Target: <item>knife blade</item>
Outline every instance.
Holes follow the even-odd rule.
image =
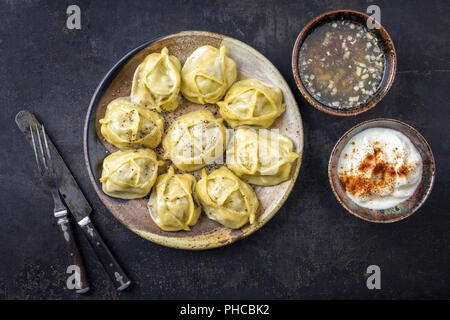
[[[93,249],[115,286],[117,290],[121,291],[128,287],[131,283],[128,277],[112,254],[89,218],[92,209],[78,185],[75,179],[51,140],[47,134],[49,147],[52,155],[53,161],[59,184],[59,190],[69,210],[79,226],[80,226]],[[30,127],[40,123],[33,114],[23,109],[16,116],[16,122],[19,128],[32,146]]]
[[[49,147],[52,155],[56,173],[57,173],[59,185],[59,190],[77,223],[78,223],[92,212],[92,209],[79,187],[72,174],[66,165],[50,138],[48,140]],[[29,129],[31,124],[32,126],[40,124],[33,114],[27,111],[20,111],[16,116],[16,123],[32,147],[31,133]]]

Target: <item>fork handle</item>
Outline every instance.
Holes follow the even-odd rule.
[[[64,240],[66,252],[67,262],[69,267],[66,272],[72,274],[74,270],[77,274],[79,271],[79,283],[77,283],[78,278],[76,273],[75,276],[75,288],[77,293],[81,294],[89,291],[89,284],[87,280],[87,276],[81,256],[76,242],[71,224],[67,214],[58,217],[57,222],[58,228]],[[70,281],[67,281],[68,286]],[[71,269],[75,267],[75,270]]]
[[[116,290],[121,291],[127,288],[131,283],[128,277],[120,265],[114,257],[96,229],[88,216],[77,222],[81,228],[84,232],[92,247],[103,266],[105,270],[115,286]]]

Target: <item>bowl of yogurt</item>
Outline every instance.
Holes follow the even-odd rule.
[[[417,211],[429,196],[434,182],[435,170],[434,158],[431,149],[426,141],[420,133],[410,126],[400,121],[392,119],[374,119],[359,124],[352,128],[343,135],[336,144],[330,156],[328,171],[329,179],[333,192],[340,203],[352,214],[367,221],[381,223],[387,223],[402,220]]]

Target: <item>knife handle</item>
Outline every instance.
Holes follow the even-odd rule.
[[[75,274],[75,288],[77,293],[81,294],[89,291],[89,284],[87,280],[87,276],[81,256],[76,242],[71,224],[69,219],[67,213],[57,218],[57,222],[58,228],[64,240],[66,252],[67,261],[68,265],[67,273],[71,273],[74,271],[77,273],[79,272],[79,279],[78,274]],[[72,270],[73,267],[76,267],[76,269]]]
[[[94,250],[96,254],[110,278],[115,286],[116,290],[121,291],[127,288],[131,283],[131,282],[102,239],[100,235],[94,226],[89,217],[86,217],[81,220],[78,223]]]

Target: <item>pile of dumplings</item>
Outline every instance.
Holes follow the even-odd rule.
[[[270,186],[278,184],[289,179],[293,162],[299,157],[293,152],[293,142],[284,135],[267,130],[285,110],[282,93],[280,89],[256,79],[248,79],[235,82],[237,76],[236,63],[226,55],[226,47],[217,48],[206,45],[195,50],[188,58],[183,66],[175,56],[170,55],[167,48],[163,48],[160,53],[150,53],[137,68],[133,78],[130,96],[117,98],[109,103],[103,119],[99,120],[101,133],[108,142],[120,149],[104,158],[101,180],[103,192],[112,197],[124,199],[142,198],[150,194],[148,203],[149,215],[158,227],[166,231],[190,230],[197,222],[203,209],[208,218],[216,221],[226,227],[236,229],[255,222],[259,201],[251,185]],[[208,110],[200,110],[184,114],[176,119],[164,133],[164,120],[159,113],[174,111],[180,103],[181,96],[196,104],[217,104],[222,118],[217,118]],[[213,163],[226,154],[226,164],[208,174],[204,167]],[[164,164],[164,160],[170,160],[172,164],[167,172],[158,176],[158,168]],[[164,151],[163,160],[158,160],[154,149],[161,144]],[[201,178],[198,182],[190,172],[201,169]]]

